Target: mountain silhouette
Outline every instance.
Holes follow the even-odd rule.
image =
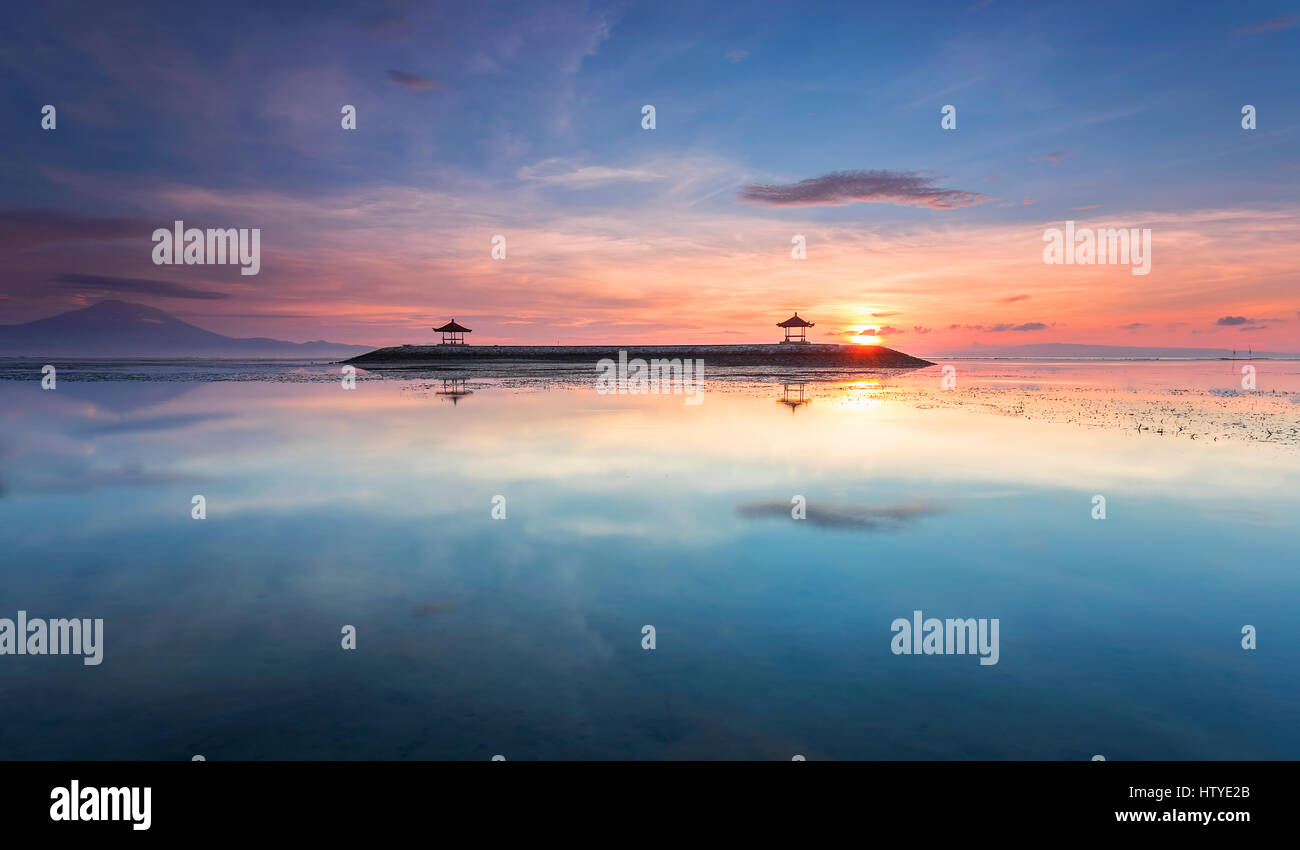
[[[343,358],[368,351],[369,347],[317,341],[298,343],[266,338],[235,338],[208,331],[178,319],[159,309],[120,300],[104,300],[92,306],[21,324],[0,326],[0,355],[12,356],[153,357],[186,356],[280,358]]]

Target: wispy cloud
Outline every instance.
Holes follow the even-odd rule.
[[[1256,324],[1257,320],[1250,318],[1229,315],[1221,317],[1214,324],[1218,326],[1238,326],[1243,325]]]
[[[196,412],[164,414],[111,421],[93,420],[82,424],[75,429],[76,433],[84,435],[103,435],[150,432],[170,430],[182,430],[200,424],[220,421],[231,418],[234,414],[221,412]]]
[[[571,188],[587,188],[614,182],[649,182],[661,179],[662,175],[644,168],[618,168],[603,166],[578,166],[565,159],[552,159],[533,165],[519,168],[515,174],[518,179],[545,185],[560,186]]]
[[[1249,35],[1286,29],[1297,25],[1300,21],[1300,13],[1276,18],[1242,28],[1236,31],[1238,35]]]
[[[793,184],[777,185],[747,185],[740,191],[741,200],[778,206],[840,206],[855,203],[889,203],[907,206],[922,206],[934,209],[954,209],[975,204],[987,199],[982,194],[933,186],[933,179],[918,172],[897,172],[885,170],[856,170],[833,172]]]
[[[1044,330],[1050,326],[1041,322],[1014,323],[1006,322],[989,325],[979,324],[953,324],[948,326],[948,330],[956,330],[960,329],[980,331],[988,333],[1005,332],[1026,332]]]
[[[740,49],[729,51],[725,54],[732,64],[737,64],[747,57],[748,57],[750,51]]]

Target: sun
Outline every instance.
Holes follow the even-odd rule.
[[[880,337],[874,334],[874,328],[858,328],[852,338],[855,343],[861,345],[878,345],[881,341]]]

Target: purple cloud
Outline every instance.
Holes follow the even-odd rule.
[[[388,70],[388,76],[389,80],[410,90],[417,91],[444,90],[443,84],[435,80],[398,70]]]
[[[982,194],[932,186],[932,179],[917,172],[894,172],[883,170],[833,172],[788,185],[749,185],[742,188],[740,195],[741,200],[778,206],[841,206],[853,203],[889,203],[938,209],[954,209],[979,203],[988,197]]]
[[[1225,316],[1218,319],[1215,324],[1219,326],[1234,326],[1251,324],[1255,324],[1257,320],[1239,316]]]

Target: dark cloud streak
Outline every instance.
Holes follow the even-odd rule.
[[[889,203],[908,206],[919,206],[941,210],[954,209],[979,203],[988,197],[982,194],[933,186],[932,179],[917,172],[894,172],[882,170],[833,172],[788,185],[746,185],[740,192],[740,200],[777,206],[841,206],[853,203]]]
[[[220,300],[230,298],[229,294],[216,291],[195,289],[178,283],[159,280],[66,273],[57,276],[48,283],[50,287],[67,291],[82,292],[145,294],[168,298],[206,300]]]
[[[805,507],[806,522],[813,526],[841,530],[876,531],[895,531],[924,517],[945,513],[945,509],[929,504],[917,504],[874,507],[857,505],[829,504],[810,499]],[[736,509],[741,516],[752,519],[763,518],[791,519],[792,503],[777,501],[741,505]]]
[[[398,70],[388,70],[387,75],[389,80],[412,91],[421,91],[444,90],[443,84],[435,80]]]
[[[97,218],[60,210],[0,210],[0,248],[16,250],[69,241],[105,241],[136,237],[147,241],[157,226],[157,222],[130,218]]]

